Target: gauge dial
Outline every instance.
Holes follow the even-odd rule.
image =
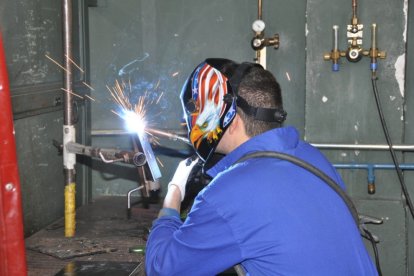
[[[257,20],[256,20],[252,23],[252,27],[253,31],[257,32],[258,33],[263,32],[265,28],[265,22],[259,19]]]

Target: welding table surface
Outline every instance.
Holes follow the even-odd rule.
[[[62,259],[38,252],[37,250],[29,249],[38,246],[56,246],[52,243],[61,240],[65,241],[64,232],[64,222],[63,218],[34,234],[26,239],[26,252],[28,271],[28,275],[55,275],[67,264],[72,261],[97,261],[140,262],[140,267],[138,275],[145,275],[144,268],[144,255],[137,253],[129,253],[129,248],[132,247],[145,245],[146,229],[149,229],[153,221],[156,217],[160,206],[157,204],[150,204],[149,209],[144,209],[140,203],[131,207],[131,219],[127,218],[127,197],[102,197],[87,205],[80,207],[76,213],[77,228],[75,237],[70,239],[74,241],[91,241],[94,243],[102,244],[111,249],[112,252],[89,255],[66,259]]]

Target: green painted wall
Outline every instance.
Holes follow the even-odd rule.
[[[92,104],[92,129],[118,129],[123,127],[122,121],[109,110],[118,108],[110,99],[106,85],[112,86],[115,80],[132,80],[135,95],[145,95],[146,90],[157,95],[163,94],[160,105],[151,108],[148,113],[153,127],[181,130],[180,122],[182,114],[178,97],[186,77],[198,63],[209,57],[223,57],[241,61],[253,61],[255,54],[250,45],[253,34],[251,24],[257,15],[256,3],[252,1],[210,1],[199,1],[124,1],[122,6],[116,1],[98,1],[98,6],[89,8],[90,19],[89,23],[90,35],[91,81],[96,90],[93,94],[100,102]],[[305,39],[304,34],[306,1],[296,1],[286,10],[280,9],[277,2],[266,3],[267,8],[263,10],[263,18],[268,22],[266,29],[269,34],[279,33],[282,40],[279,50],[268,49],[268,68],[275,73],[283,88],[286,109],[290,110],[288,123],[296,125],[303,133],[305,105],[304,97],[305,75]],[[108,166],[97,164],[93,171],[93,191],[95,196],[108,193],[123,194],[130,189],[136,187],[136,181],[130,181],[137,174],[131,169],[132,177],[123,168],[121,174],[113,170],[111,177],[105,176],[99,168]],[[129,138],[110,138],[94,137],[93,144],[120,147],[131,147]],[[162,180],[163,184],[169,179],[177,161],[169,157],[161,156],[162,161],[166,166],[161,170],[164,176]],[[291,14],[297,15],[293,25],[289,20]],[[184,147],[177,143],[172,147]],[[158,90],[153,88],[159,82]],[[288,56],[292,59],[283,58]]]
[[[406,58],[407,62],[406,66],[405,101],[404,129],[405,133],[404,138],[405,143],[410,144],[414,144],[414,109],[411,107],[414,107],[414,79],[408,76],[414,76],[414,37],[413,33],[414,29],[414,5],[411,3],[408,7],[408,17],[407,32],[408,30],[407,41]],[[414,251],[414,221],[407,211],[408,229],[407,227],[408,243],[408,251],[407,258],[409,266],[408,267],[408,274],[410,275],[414,273]],[[405,174],[405,179],[408,184],[411,197],[413,197],[414,193],[414,173],[411,171]],[[404,159],[406,163],[414,163],[414,154],[405,154]]]
[[[164,95],[168,103],[162,111],[168,114],[168,119],[161,118],[155,121],[155,127],[177,130],[181,114],[178,99],[181,84],[194,66],[206,57],[225,57],[241,61],[252,60],[254,53],[250,46],[252,35],[250,27],[257,14],[257,3],[253,1],[222,1],[125,1],[122,6],[115,1],[98,1],[98,6],[89,9],[90,14],[92,81],[99,88],[96,94],[103,102],[92,106],[92,129],[122,129],[122,122],[107,111],[115,106],[102,92],[107,84],[120,77],[119,72],[125,66],[131,72],[126,76],[147,82],[148,87],[160,80]],[[267,25],[266,34],[280,33],[281,42],[279,50],[268,49],[267,65],[281,83],[286,108],[289,114],[287,123],[297,126],[306,140],[316,143],[385,144],[385,138],[382,131],[372,91],[368,57],[357,63],[351,63],[342,58],[340,72],[331,72],[331,63],[323,60],[324,53],[330,51],[332,46],[332,25],[339,25],[339,47],[344,51],[346,47],[346,25],[350,24],[352,13],[351,1],[308,0],[304,1],[263,1],[263,18]],[[409,30],[412,23],[406,29],[408,1],[368,1],[359,1],[357,14],[364,27],[364,48],[370,48],[371,23],[378,23],[378,48],[387,51],[387,59],[379,61],[378,78],[378,87],[391,136],[395,144],[412,143],[412,128],[410,124],[410,80],[405,80],[412,58],[408,55],[408,64],[405,68],[406,41],[404,35],[410,40]],[[373,195],[367,194],[367,172],[360,170],[340,170],[350,192],[361,212],[385,219],[383,225],[369,227],[381,240],[379,248],[384,275],[408,275],[408,265],[412,251],[412,221],[407,211],[395,171],[375,171],[377,192]],[[93,173],[93,191],[95,196],[108,193],[121,194],[137,185],[133,170],[129,175],[112,170],[112,180],[105,179],[97,165]],[[390,153],[382,151],[342,150],[324,150],[326,154],[333,163],[391,163]],[[97,144],[130,146],[129,139],[96,137],[92,140]],[[161,181],[164,186],[174,170],[176,159],[160,156],[167,164],[162,170],[164,176]],[[411,153],[399,154],[400,162],[410,162]],[[412,172],[405,172],[406,180],[412,192]],[[179,72],[178,76],[171,78],[171,72]],[[135,93],[145,93],[145,87]],[[181,145],[170,145],[176,148]]]
[[[322,143],[371,144],[387,144],[381,127],[371,84],[371,75],[369,67],[370,58],[364,58],[357,63],[350,63],[345,58],[341,58],[341,68],[339,72],[331,72],[331,63],[323,60],[323,53],[332,50],[332,25],[339,25],[339,49],[346,50],[346,25],[350,23],[352,14],[351,1],[330,1],[316,0],[307,2],[307,49],[305,134],[308,141]],[[364,48],[369,49],[371,42],[371,23],[378,23],[378,48],[387,51],[387,59],[379,61],[378,78],[377,84],[388,128],[394,144],[403,144],[406,131],[405,121],[410,117],[403,113],[411,110],[405,97],[407,95],[404,78],[406,46],[405,41],[407,18],[407,1],[370,1],[359,1],[358,14],[360,23],[364,24]],[[382,240],[378,246],[384,275],[406,275],[409,229],[407,224],[410,216],[405,207],[399,182],[395,171],[375,171],[376,193],[372,195],[367,194],[367,171],[342,171],[341,173],[361,213],[372,215],[384,219],[384,225],[368,227]],[[345,163],[393,163],[389,152],[377,151],[338,150],[325,152],[332,162]],[[412,172],[407,172],[406,177],[407,185],[412,186]],[[400,161],[405,162],[403,156],[398,154]]]
[[[78,141],[102,147],[131,149],[131,141],[129,136],[89,137],[90,129],[123,129],[123,123],[111,110],[118,111],[105,86],[114,86],[115,80],[131,81],[133,98],[145,95],[155,98],[163,95],[159,103],[148,109],[148,116],[154,127],[180,131],[181,110],[178,98],[182,84],[195,65],[207,57],[224,57],[241,61],[252,61],[254,53],[249,44],[252,37],[251,24],[257,15],[257,2],[248,0],[159,0],[155,1],[133,0],[98,0],[94,1],[74,1],[75,7],[75,58],[90,73],[90,81],[95,90],[90,92],[95,101],[79,101]],[[376,109],[370,81],[369,59],[365,58],[354,64],[342,59],[340,72],[331,72],[331,63],[323,60],[323,54],[331,50],[332,25],[339,25],[339,46],[343,50],[346,46],[346,27],[352,16],[351,1],[330,0],[272,1],[263,0],[263,14],[267,36],[277,32],[280,36],[280,49],[267,51],[267,66],[276,76],[282,87],[285,107],[289,114],[287,124],[295,125],[307,141],[318,143],[385,144]],[[61,60],[61,3],[57,1],[17,1],[7,0],[0,3],[0,24],[4,39],[13,100],[17,146],[22,186],[26,236],[32,233],[63,215],[63,180],[61,158],[52,144],[52,139],[61,140],[62,108],[60,104],[62,72],[45,58],[45,54]],[[358,15],[364,27],[364,48],[370,47],[370,23],[378,23],[378,48],[387,51],[387,59],[379,61],[378,87],[391,136],[395,144],[414,144],[413,105],[414,81],[410,77],[414,72],[414,17],[413,4],[405,0],[367,0],[358,2]],[[369,228],[380,237],[379,251],[384,275],[412,275],[414,270],[414,223],[406,207],[395,172],[391,171],[375,171],[377,194],[367,194],[367,172],[359,170],[340,170],[350,192],[361,212],[383,218],[385,224]],[[129,166],[103,164],[102,162],[79,158],[78,175],[79,184],[77,200],[79,205],[101,195],[124,195],[137,185],[136,169]],[[324,150],[331,162],[391,163],[390,153],[381,151]],[[179,158],[159,154],[163,163],[161,185],[165,187]],[[163,146],[181,151],[187,151],[186,146],[176,142],[161,140]],[[414,198],[413,171],[406,171],[404,177]],[[401,162],[414,162],[413,153],[398,154]],[[76,79],[89,81],[89,77],[76,72]]]
[[[61,1],[48,0],[26,1],[5,0],[0,2],[0,29],[2,33],[11,92],[19,170],[22,192],[22,201],[24,216],[24,232],[26,236],[30,235],[63,216],[63,190],[64,186],[62,157],[53,145],[53,139],[62,143],[63,117],[62,75],[62,70],[47,58],[46,55],[62,63],[62,36]],[[83,21],[82,15],[78,10],[83,11],[77,0],[74,6],[74,58],[79,64],[86,65],[79,57],[84,43],[80,37],[84,34],[78,31]],[[84,165],[87,161],[78,157],[79,162],[76,168],[78,177],[77,194],[77,205],[83,204],[88,195],[88,185],[82,185],[88,181],[88,173]],[[87,138],[86,132],[88,121],[87,103],[77,100],[78,131],[76,140],[86,142]],[[79,72],[75,72],[74,79],[78,82],[82,77]]]

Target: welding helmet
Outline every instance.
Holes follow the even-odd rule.
[[[258,108],[250,106],[242,97],[238,96],[238,87],[243,78],[254,67],[258,67],[264,70],[259,64],[246,62],[239,64],[231,60],[218,58],[210,58],[198,65],[188,78],[183,87],[180,97],[189,134],[189,139],[199,157],[205,161],[207,161],[216,148],[226,130],[235,117],[236,113],[237,107],[241,108],[246,114],[253,115],[255,119],[267,121],[278,121],[283,122],[286,117],[286,112],[280,109]]]

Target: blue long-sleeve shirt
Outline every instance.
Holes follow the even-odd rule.
[[[162,216],[154,222],[147,244],[146,259],[147,275],[215,275],[238,263],[251,275],[377,275],[376,270],[365,248],[356,225],[345,203],[327,184],[311,173],[289,162],[270,158],[249,159],[244,162],[234,165],[237,160],[246,154],[257,151],[275,151],[290,154],[310,163],[324,172],[345,189],[343,182],[333,167],[317,149],[300,140],[297,130],[292,127],[285,127],[272,130],[251,139],[223,158],[208,172],[214,179],[196,198],[192,208],[184,224],[179,218],[178,213]]]

